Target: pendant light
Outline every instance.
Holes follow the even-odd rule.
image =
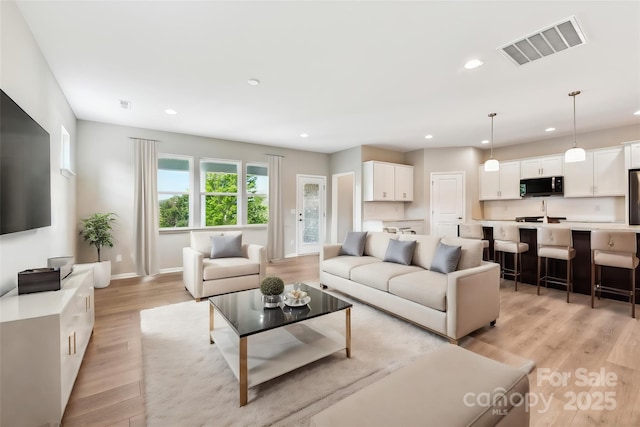
[[[491,144],[490,159],[485,162],[484,167],[484,172],[495,171],[499,170],[499,161],[493,158],[493,127],[494,117],[498,114],[494,113],[491,113],[487,116],[491,118],[491,141],[490,139]]]
[[[571,148],[565,152],[565,163],[581,162],[585,160],[586,156],[585,150],[577,146],[576,131],[576,124],[575,101],[575,97],[581,93],[580,91],[574,91],[567,94],[573,98],[573,121],[574,139],[572,148]]]

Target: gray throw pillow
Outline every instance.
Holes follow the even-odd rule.
[[[461,246],[452,246],[441,243],[439,243],[429,269],[432,271],[439,272],[445,274],[455,271],[461,256]]]
[[[352,231],[347,233],[345,240],[340,250],[340,255],[361,256],[363,255],[366,240],[367,232],[354,232]]]
[[[233,234],[231,235],[215,235],[211,236],[211,251],[210,258],[212,259],[219,258],[242,257],[242,234]]]
[[[390,239],[388,245],[383,261],[396,263],[406,265],[410,265],[412,260],[416,244],[416,241],[399,241],[401,240]]]

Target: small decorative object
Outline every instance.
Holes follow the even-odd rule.
[[[284,283],[282,279],[278,277],[272,276],[266,276],[262,281],[260,287],[261,292],[263,295],[263,302],[265,308],[273,308],[278,307],[278,305],[282,300],[281,294],[283,293],[284,289]]]
[[[285,304],[292,307],[299,307],[304,306],[310,302],[310,297],[306,294],[308,293],[299,289],[293,289],[287,293],[286,297]]]
[[[101,261],[101,248],[105,246],[109,247],[113,247],[114,243],[112,224],[115,220],[115,213],[96,213],[86,218],[82,219],[82,227],[79,234],[91,245],[95,246],[97,250],[98,263],[94,264],[94,287],[101,288],[108,286],[110,282],[111,272],[111,261]]]

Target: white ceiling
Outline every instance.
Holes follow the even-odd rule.
[[[572,131],[572,105],[569,91],[582,90],[576,101],[578,133],[640,123],[640,117],[632,113],[640,109],[640,1],[479,1],[371,2],[195,1],[18,1],[19,6],[77,117],[81,119],[330,153],[364,143],[404,151],[427,147],[480,146],[480,140],[490,138],[490,112],[495,112],[495,146],[516,144],[566,135],[569,147]],[[495,48],[574,15],[589,43],[519,67],[510,62]],[[462,65],[474,56],[484,61],[483,67],[466,71]],[[130,112],[119,108],[119,98],[133,102]],[[260,79],[260,86],[248,86],[250,77]],[[179,112],[172,117],[163,112],[169,107]],[[557,132],[543,132],[552,125]]]

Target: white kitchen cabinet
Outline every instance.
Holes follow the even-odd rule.
[[[363,201],[413,201],[413,167],[408,165],[402,165],[391,163],[373,161],[363,162]]]
[[[625,177],[624,152],[622,147],[588,151],[584,162],[565,163],[564,168],[564,197],[585,197],[624,196],[625,192]]]
[[[563,176],[563,160],[561,156],[549,156],[547,157],[541,157],[522,160],[520,163],[520,178],[522,179],[542,177]]]
[[[640,168],[640,141],[629,145],[630,149],[630,162],[629,166],[633,169]]]
[[[1,343],[0,347],[1,393],[0,426],[26,426],[59,425],[61,420],[92,332],[95,318],[94,307],[93,270],[80,267],[62,283],[62,290],[4,297],[0,299]]]
[[[479,200],[497,200],[520,199],[520,188],[519,184],[520,178],[520,162],[516,161],[514,162],[500,162],[500,167],[499,171],[485,172],[482,164],[479,168]]]
[[[394,178],[395,180],[394,197],[396,201],[413,201],[413,167],[405,165],[395,165],[395,173]]]

